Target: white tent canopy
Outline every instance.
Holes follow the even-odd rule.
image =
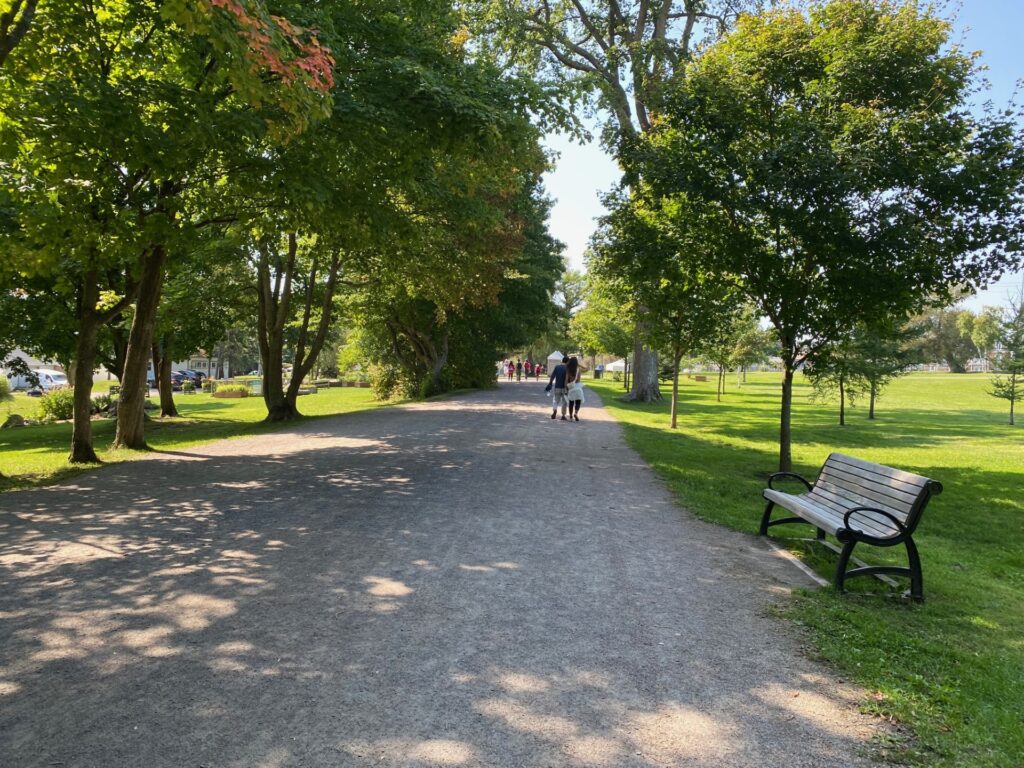
[[[564,354],[556,350],[547,356],[546,363],[546,370],[549,375],[553,371],[555,366],[561,364]]]
[[[620,372],[624,372],[626,367],[625,359],[620,359],[604,365],[604,370],[607,371]]]

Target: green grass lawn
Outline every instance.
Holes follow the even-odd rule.
[[[877,421],[867,421],[866,406],[849,410],[845,427],[838,426],[835,406],[809,402],[810,387],[799,381],[794,400],[794,469],[812,478],[833,449],[931,477],[944,485],[944,493],[931,501],[915,536],[923,561],[926,603],[918,605],[880,594],[839,595],[831,589],[800,591],[787,613],[808,629],[818,653],[870,690],[865,708],[911,726],[916,742],[894,747],[894,758],[931,765],[1014,768],[1024,765],[1024,426],[1007,427],[1006,402],[987,395],[989,376],[975,375],[916,374],[894,381],[878,404]],[[722,402],[716,402],[713,382],[686,381],[681,388],[679,430],[668,429],[668,403],[637,405],[617,401],[622,385],[607,381],[592,382],[615,417],[624,423],[629,442],[655,469],[687,508],[702,518],[755,534],[763,507],[761,494],[767,475],[777,468],[779,376],[759,373],[738,389],[733,374]],[[804,526],[773,527],[773,537],[791,535],[788,545],[830,579],[834,557],[795,540],[814,530]],[[880,550],[858,547],[857,556],[878,562],[904,555],[902,548]],[[871,578],[849,582],[850,589],[870,592]]]
[[[262,423],[266,410],[262,397],[231,399],[214,398],[204,392],[188,395],[176,393],[175,399],[181,418],[163,420],[156,418],[146,424],[147,441],[154,450],[174,450],[217,439],[251,435],[282,428],[282,426]],[[69,465],[66,458],[70,448],[71,423],[54,423],[0,431],[0,471],[5,477],[0,483],[0,488],[6,489],[27,487],[57,480],[81,471],[82,467]],[[345,387],[322,389],[315,394],[298,398],[299,411],[309,417],[334,415],[384,405],[374,399],[371,389]],[[138,456],[134,451],[113,451],[109,447],[114,435],[114,421],[107,419],[93,421],[94,443],[101,460],[105,462],[129,460]],[[34,419],[38,414],[39,399],[17,393],[13,402],[0,404],[0,420],[6,417],[8,410]]]

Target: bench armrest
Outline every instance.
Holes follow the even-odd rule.
[[[884,546],[893,544],[903,540],[907,536],[908,532],[904,524],[892,514],[880,509],[862,506],[850,509],[845,513],[843,521],[843,528],[837,532],[837,537],[844,541],[844,535],[850,535],[860,541],[877,546]],[[884,538],[873,536],[851,526],[850,521],[852,516],[864,512],[869,512],[881,515],[889,519],[897,529],[899,533],[895,536]]]
[[[807,490],[808,491],[812,491],[812,484],[802,476],[796,473],[790,472],[778,472],[771,475],[768,479],[768,485],[769,489],[775,490],[773,484],[774,480],[785,478],[795,479],[803,483]]]

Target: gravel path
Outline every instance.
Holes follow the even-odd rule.
[[[111,467],[52,488],[0,495],[0,764],[6,767],[276,768],[310,766],[864,766],[876,725],[856,710],[855,693],[802,654],[794,628],[768,615],[769,606],[806,577],[750,537],[698,522],[672,504],[666,491],[623,441],[620,429],[590,395],[580,424],[551,422],[543,410],[542,385],[528,383],[441,401],[318,420],[288,432],[215,444]],[[751,498],[751,526],[761,506]]]

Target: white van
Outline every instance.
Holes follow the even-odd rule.
[[[65,373],[50,369],[39,369],[34,371],[39,381],[39,387],[45,391],[69,386],[69,381]]]

